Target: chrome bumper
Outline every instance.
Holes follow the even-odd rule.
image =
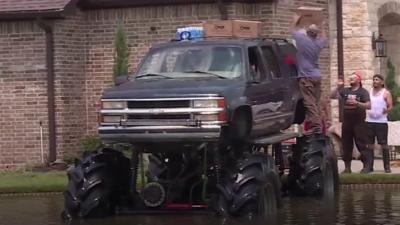
[[[102,140],[107,143],[143,143],[172,142],[202,142],[207,141],[211,142],[216,141],[219,139],[222,127],[221,125],[205,125],[201,126],[194,127],[186,126],[139,126],[135,127],[113,126],[100,126],[98,129],[99,135]]]

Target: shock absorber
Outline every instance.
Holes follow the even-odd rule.
[[[136,194],[137,190],[137,182],[139,162],[139,153],[137,149],[136,149],[132,151],[132,155],[131,162],[130,171],[131,175],[130,186],[131,194]]]
[[[213,145],[212,147],[215,154],[214,153],[215,163],[215,168],[216,180],[217,184],[220,184],[221,182],[221,158],[219,149],[217,145]]]

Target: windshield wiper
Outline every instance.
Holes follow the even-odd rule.
[[[186,73],[197,73],[202,74],[211,75],[215,77],[223,79],[227,79],[227,77],[219,75],[220,74],[211,73],[206,71],[196,70],[190,71],[191,70],[183,72]]]
[[[138,75],[136,76],[135,79],[144,77],[148,77],[152,76],[157,77],[162,77],[166,79],[172,79],[174,78],[165,75],[153,73],[146,73],[148,74],[144,74]]]

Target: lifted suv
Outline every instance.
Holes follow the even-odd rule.
[[[128,82],[105,92],[102,98],[101,120],[99,130],[100,137],[107,142],[127,142],[131,143],[144,142],[211,141],[229,137],[243,140],[250,138],[278,132],[288,127],[295,122],[301,122],[304,112],[295,110],[301,108],[301,97],[298,90],[296,65],[294,64],[295,50],[294,46],[283,40],[278,41],[254,39],[211,40],[176,42],[159,45],[152,48],[140,66],[135,76]]]
[[[99,135],[106,144],[130,144],[131,156],[129,160],[122,152],[109,147],[98,150],[88,155],[68,171],[69,184],[65,193],[65,218],[81,217],[85,218],[109,215],[113,213],[140,212],[174,212],[182,210],[214,210],[227,216],[274,215],[281,202],[281,185],[280,176],[284,171],[286,159],[281,150],[281,141],[297,137],[296,133],[280,132],[295,123],[301,123],[304,118],[304,112],[297,84],[297,71],[294,59],[296,50],[291,44],[284,40],[244,39],[219,39],[215,40],[172,42],[153,47],[140,65],[136,75],[123,84],[106,91],[102,97],[102,107],[100,114]],[[290,166],[287,189],[299,194],[333,196],[337,187],[337,164],[328,139],[323,137],[311,143],[298,139]],[[279,174],[277,164],[281,170]]]

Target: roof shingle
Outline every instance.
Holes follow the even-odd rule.
[[[0,0],[0,13],[11,12],[18,12],[39,11],[54,11],[63,10],[64,8],[71,0]]]

